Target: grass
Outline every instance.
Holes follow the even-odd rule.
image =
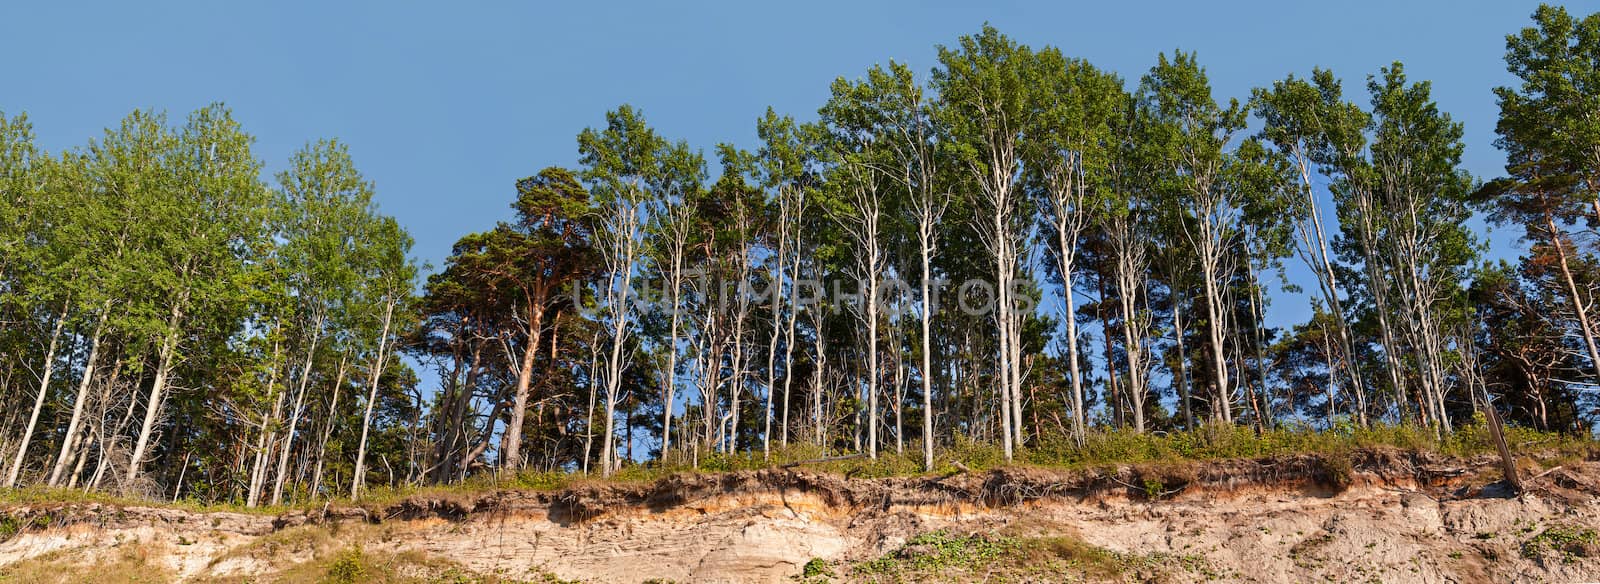
[[[1071,469],[1133,464],[1172,463],[1309,454],[1323,454],[1328,476],[1337,483],[1351,479],[1349,453],[1360,448],[1388,447],[1457,456],[1492,454],[1496,451],[1480,421],[1464,425],[1449,435],[1436,436],[1433,430],[1409,425],[1376,425],[1365,429],[1344,422],[1327,431],[1290,427],[1257,433],[1248,427],[1216,424],[1185,431],[1140,434],[1127,430],[1090,432],[1081,447],[1059,437],[1039,437],[1017,451],[1009,465],[998,447],[961,438],[938,451],[933,475],[955,472],[958,464],[975,471],[1011,466]],[[336,505],[356,505],[376,510],[410,497],[441,498],[470,496],[501,489],[552,491],[601,481],[597,476],[561,471],[528,471],[517,474],[484,473],[450,485],[378,487],[369,490],[357,504],[344,497],[330,502]],[[694,466],[677,453],[667,460],[628,465],[602,481],[612,484],[646,484],[677,473],[708,473],[756,470],[791,463],[813,461],[841,454],[806,443],[774,448],[769,457],[756,452],[704,454]],[[905,452],[884,451],[877,459],[858,458],[806,463],[806,468],[852,477],[871,478],[925,475],[919,442],[907,442]],[[1595,440],[1508,426],[1507,438],[1515,454],[1539,453],[1544,468],[1586,459],[1600,448]],[[82,503],[121,505],[151,505],[151,501],[77,490],[32,487],[0,490],[0,507]],[[268,515],[321,509],[329,500],[313,500],[286,505],[249,508],[233,503],[209,503],[185,500],[166,505],[198,512],[224,511]],[[1140,485],[1155,495],[1167,485]],[[0,540],[8,527],[0,519]]]
[[[1091,432],[1081,448],[1065,439],[1046,437],[1018,450],[1009,465],[998,447],[963,439],[938,451],[933,475],[955,472],[957,463],[976,471],[1015,465],[1062,469],[1091,468],[1111,465],[1203,461],[1308,454],[1329,454],[1330,476],[1349,478],[1349,452],[1364,448],[1386,447],[1456,456],[1495,454],[1494,446],[1481,422],[1463,426],[1442,438],[1429,429],[1405,425],[1379,425],[1364,429],[1348,425],[1328,432],[1288,427],[1260,433],[1244,426],[1209,425],[1190,431],[1139,434],[1128,430]],[[754,470],[794,462],[814,460],[836,454],[811,445],[789,445],[764,458],[760,452],[712,455],[702,458],[698,469],[684,463],[635,465],[624,468],[610,480],[621,482],[647,482],[678,472],[720,472]],[[867,478],[924,475],[920,443],[912,442],[904,453],[882,452],[877,460],[862,458],[806,464],[808,468]],[[1594,440],[1517,428],[1507,428],[1507,438],[1517,454],[1536,450],[1553,460],[1578,461],[1600,447]],[[567,473],[532,473],[501,484],[521,488],[562,488],[578,478]]]
[[[547,573],[534,572],[518,577],[500,574],[482,574],[469,571],[447,560],[429,557],[417,552],[390,553],[369,551],[357,543],[349,545],[324,549],[308,561],[290,564],[281,570],[260,576],[235,579],[221,579],[209,581],[216,584],[266,581],[283,584],[354,584],[363,583],[386,584],[571,584]]]
[[[1131,577],[1140,581],[1159,580],[1162,574],[1178,571],[1205,578],[1216,576],[1200,557],[1165,554],[1134,554],[1120,553],[1095,546],[1076,536],[1057,533],[1046,536],[1029,536],[986,533],[959,534],[944,530],[918,534],[896,550],[878,558],[849,565],[848,573],[853,579],[871,582],[1074,581],[1122,581]],[[801,579],[805,582],[826,582],[833,572],[813,572],[809,563]]]
[[[852,573],[870,581],[920,581],[932,575],[954,576],[958,574],[983,573],[986,569],[1015,554],[1022,547],[1018,538],[989,534],[973,534],[963,535],[941,530],[920,534],[910,539],[897,550],[874,560],[863,562],[853,566]]]
[[[129,542],[98,554],[98,562],[86,565],[73,563],[63,552],[54,552],[30,559],[0,566],[0,584],[132,584],[172,582],[175,578],[171,571],[150,561],[161,550],[161,545],[151,542]]]

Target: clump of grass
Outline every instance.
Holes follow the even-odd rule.
[[[1349,452],[1340,450],[1328,453],[1320,458],[1324,482],[1338,491],[1343,491],[1351,486],[1354,481],[1354,473],[1353,464]]]
[[[0,583],[57,584],[74,584],[82,582],[111,582],[124,583],[169,582],[177,581],[175,575],[160,563],[151,561],[164,547],[158,544],[133,542],[108,549],[97,549],[93,556],[87,556],[76,550],[57,550],[29,559],[0,566]]]
[[[1195,559],[1161,555],[1142,556],[1122,554],[1095,546],[1075,536],[1063,535],[1032,537],[977,533],[963,535],[940,530],[917,535],[893,552],[876,559],[853,565],[851,574],[872,581],[971,581],[982,580],[1015,581],[1099,581],[1123,579],[1134,566],[1149,569],[1151,578],[1175,562],[1188,569]]]

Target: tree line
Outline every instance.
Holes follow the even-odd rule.
[[[1586,435],[1597,420],[1596,231],[1600,215],[1600,17],[1541,6],[1530,27],[1507,37],[1506,65],[1519,84],[1497,89],[1505,177],[1472,177],[1461,168],[1463,129],[1398,62],[1365,76],[1366,100],[1349,96],[1336,73],[1318,68],[1219,102],[1195,53],[1170,52],[1135,81],[1048,47],[1030,48],[989,27],[938,49],[937,65],[924,77],[897,61],[837,81],[812,122],[769,111],[758,121],[755,149],[720,143],[708,154],[655,132],[638,109],[623,105],[577,137],[578,166],[546,168],[513,184],[510,219],[461,238],[424,284],[406,231],[375,208],[372,187],[336,140],[306,145],[269,184],[246,134],[220,104],[194,112],[181,126],[141,110],[84,147],[52,156],[35,148],[25,115],[0,120],[0,435],[7,486],[30,484],[265,504],[359,494],[367,482],[406,486],[528,470],[612,473],[629,464],[694,465],[719,457],[780,455],[792,451],[919,456],[931,470],[942,447],[979,442],[1011,456],[1039,444],[1082,444],[1092,432],[1173,432],[1211,424],[1315,430],[1403,423],[1446,434],[1490,407],[1511,424]],[[1526,251],[1516,262],[1491,260],[1469,222],[1477,214],[1522,232]],[[1307,295],[1311,310],[1305,323],[1269,327],[1264,313],[1282,293]]]

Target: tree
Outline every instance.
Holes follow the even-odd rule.
[[[1291,160],[1297,178],[1296,199],[1287,209],[1293,220],[1296,253],[1316,277],[1319,299],[1329,309],[1344,374],[1341,378],[1348,387],[1358,422],[1364,426],[1368,423],[1365,391],[1355,357],[1355,346],[1330,248],[1330,235],[1323,219],[1322,205],[1312,178],[1319,166],[1332,164],[1337,154],[1329,137],[1329,126],[1350,115],[1361,116],[1361,112],[1347,113],[1339,81],[1327,70],[1315,69],[1310,80],[1300,79],[1292,75],[1274,83],[1271,89],[1257,89],[1252,93],[1255,112],[1265,125],[1258,136]]]
[[[1040,111],[1038,94],[1043,86],[1038,61],[1032,49],[1011,40],[989,25],[977,35],[960,37],[958,48],[938,47],[940,66],[933,71],[932,84],[944,104],[941,119],[960,165],[978,188],[977,201],[987,216],[973,215],[974,227],[994,262],[996,280],[992,283],[998,357],[996,362],[1003,450],[1008,461],[1022,438],[1021,401],[1021,321],[1014,292],[1024,240],[1024,222],[1028,214],[1021,197],[1022,153],[1027,129],[1033,127]]]
[[[774,191],[771,203],[777,207],[776,225],[777,231],[770,261],[767,295],[772,307],[772,327],[768,349],[765,417],[763,435],[763,456],[770,454],[777,371],[777,348],[781,338],[784,345],[782,402],[781,411],[780,442],[786,446],[789,434],[788,425],[789,397],[793,379],[793,356],[799,307],[797,300],[800,259],[800,228],[805,218],[807,175],[813,157],[810,151],[816,130],[811,127],[797,126],[790,116],[779,117],[770,107],[766,115],[757,122],[757,134],[764,144],[758,153],[762,186]],[[790,307],[786,325],[784,319],[785,297]],[[790,282],[790,294],[784,295],[784,281]]]
[[[1402,65],[1398,63],[1369,78],[1374,120],[1368,160],[1362,160],[1356,146],[1360,139],[1343,133],[1335,141],[1342,176],[1334,191],[1340,205],[1343,253],[1364,266],[1367,278],[1362,284],[1384,331],[1384,348],[1402,404],[1406,400],[1399,373],[1401,340],[1412,358],[1423,420],[1443,432],[1452,428],[1445,410],[1447,348],[1444,332],[1461,313],[1462,292],[1459,286],[1477,250],[1473,234],[1462,225],[1471,214],[1466,205],[1472,180],[1460,167],[1462,127],[1436,108],[1427,82],[1407,83]]]
[[[1230,163],[1229,146],[1235,134],[1245,127],[1246,110],[1235,98],[1224,109],[1214,98],[1204,69],[1199,66],[1193,53],[1176,52],[1170,60],[1164,53],[1140,85],[1141,106],[1149,112],[1153,124],[1151,136],[1168,168],[1164,184],[1174,203],[1189,214],[1189,220],[1180,222],[1185,237],[1196,255],[1205,305],[1215,388],[1214,414],[1223,421],[1233,422],[1234,380],[1230,373],[1223,341],[1227,336],[1224,290],[1236,267],[1229,251],[1232,239],[1238,236],[1242,194],[1232,190],[1223,179],[1224,168]]]
[[[376,335],[369,338],[372,345],[372,363],[367,373],[369,387],[362,420],[362,429],[352,476],[351,499],[358,499],[366,478],[365,463],[374,408],[378,399],[382,376],[394,345],[393,332],[406,328],[403,320],[396,327],[396,317],[404,319],[408,313],[403,308],[410,300],[417,272],[416,263],[408,256],[413,240],[392,218],[383,218],[370,224],[363,236],[369,243],[369,250],[362,264],[368,266],[360,285],[358,310],[365,316],[367,331],[376,330]]]
[[[695,224],[690,201],[699,190],[706,177],[704,156],[697,152],[690,152],[684,142],[671,148],[664,161],[664,174],[673,178],[665,184],[668,188],[656,192],[649,215],[653,219],[647,241],[652,244],[649,251],[653,264],[662,275],[662,283],[666,293],[665,303],[669,312],[668,340],[665,349],[669,361],[663,371],[661,454],[664,458],[671,449],[671,434],[684,320],[684,298],[687,283],[686,264]]]
[[[1051,96],[1023,148],[1029,188],[1036,196],[1050,241],[1046,247],[1060,282],[1067,349],[1066,359],[1070,374],[1073,439],[1083,446],[1086,424],[1077,322],[1075,265],[1082,236],[1105,213],[1115,213],[1126,219],[1132,208],[1105,201],[1129,202],[1110,176],[1120,143],[1114,134],[1129,103],[1120,78],[1100,71],[1085,61],[1065,59],[1052,48],[1039,54],[1046,89]],[[1126,304],[1123,318],[1130,317],[1137,294],[1134,271],[1141,270],[1142,250],[1124,246],[1119,281]],[[1143,343],[1128,337],[1130,383],[1143,388],[1138,348]],[[1141,400],[1135,414],[1137,431],[1144,431]],[[1135,236],[1128,221],[1119,221],[1120,235]],[[1136,326],[1123,326],[1128,335],[1137,335]],[[1130,239],[1115,239],[1120,244],[1143,244]]]
[[[268,192],[258,179],[261,165],[249,150],[253,140],[221,105],[213,105],[193,113],[176,140],[175,149],[166,159],[175,182],[170,189],[160,189],[147,210],[149,235],[157,242],[154,253],[168,262],[169,270],[152,270],[152,289],[166,306],[155,309],[154,314],[165,312],[164,320],[154,321],[149,328],[160,339],[155,377],[147,399],[144,419],[128,465],[128,477],[137,476],[157,427],[162,404],[175,367],[185,358],[180,341],[187,321],[214,311],[222,313],[238,309],[245,300],[240,293],[248,267],[240,258],[259,250],[265,231]]]
[[[373,186],[357,171],[344,144],[325,140],[308,146],[291,157],[289,169],[278,174],[280,204],[285,214],[280,232],[285,241],[277,251],[299,317],[297,339],[304,349],[295,395],[277,465],[270,504],[282,503],[283,489],[289,475],[289,459],[306,400],[320,342],[325,338],[330,319],[349,302],[348,293],[362,268],[353,262],[367,255],[360,248],[368,243],[365,232],[376,219],[372,203]]]
[[[1600,85],[1600,14],[1576,20],[1563,8],[1541,5],[1533,16],[1535,25],[1507,38],[1506,68],[1521,80],[1520,86],[1495,88],[1500,108],[1496,145],[1507,153],[1506,177],[1487,184],[1475,197],[1490,208],[1491,217],[1499,223],[1515,223],[1524,227],[1526,241],[1537,242],[1534,252],[1551,258],[1559,270],[1562,288],[1595,376],[1600,379],[1600,347],[1592,318],[1593,300],[1578,285],[1572,265],[1578,251],[1563,227],[1578,221],[1589,207],[1595,212],[1591,221],[1600,221],[1600,124],[1591,119],[1600,102],[1595,94]]]
[[[609,476],[616,466],[614,440],[615,408],[622,399],[622,376],[628,365],[624,350],[632,333],[633,305],[637,297],[634,283],[638,265],[644,258],[646,228],[651,201],[668,198],[699,182],[692,155],[685,143],[671,145],[648,126],[642,116],[630,106],[625,105],[607,114],[607,126],[604,130],[586,129],[578,137],[580,158],[585,167],[582,178],[589,182],[599,207],[596,237],[598,256],[604,266],[604,280],[600,287],[610,349],[606,356],[604,409],[606,417],[601,459],[603,476]]]

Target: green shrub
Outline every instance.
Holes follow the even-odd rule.
[[[833,576],[832,563],[821,558],[813,558],[806,563],[803,567],[801,577],[806,580],[827,578]]]
[[[21,532],[21,522],[15,517],[9,514],[4,513],[0,513],[0,543],[6,542]]]
[[[325,581],[331,584],[354,584],[358,582],[364,582],[367,572],[364,555],[362,548],[358,545],[346,549],[330,564],[327,570]]]

